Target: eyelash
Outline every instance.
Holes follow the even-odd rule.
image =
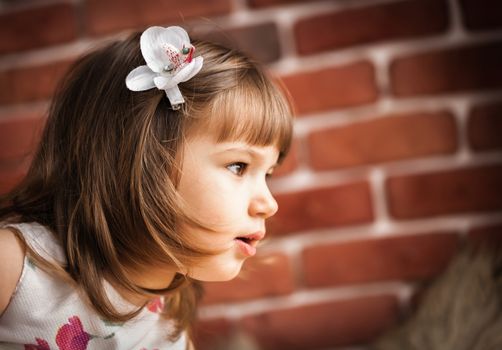
[[[233,173],[238,176],[243,176],[249,165],[247,163],[241,162],[236,162],[228,165],[227,168],[229,170]],[[266,174],[265,175],[266,179],[270,179],[272,177],[273,173],[271,172]],[[240,170],[236,172],[232,170],[233,167],[237,167],[235,166],[240,167]]]

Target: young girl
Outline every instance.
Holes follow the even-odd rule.
[[[204,41],[191,41],[181,27],[152,27],[123,41],[115,42],[78,60],[59,89],[53,102],[39,148],[24,181],[0,201],[0,315],[0,349],[186,349],[189,345],[187,330],[195,315],[195,306],[201,291],[197,281],[229,281],[238,274],[245,259],[256,254],[256,245],[265,235],[265,220],[277,212],[277,204],[268,189],[266,179],[287,153],[291,141],[292,121],[288,103],[263,70],[241,53]]]

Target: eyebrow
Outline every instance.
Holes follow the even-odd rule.
[[[217,153],[234,152],[242,152],[250,154],[253,158],[263,158],[261,154],[257,152],[252,149],[244,147],[230,147],[232,148],[227,148],[215,153]]]
[[[250,148],[244,147],[229,147],[231,148],[227,148],[220,151],[215,152],[215,154],[220,154],[228,152],[232,152],[245,153],[249,154],[252,158],[257,159],[264,161],[266,160],[266,157],[261,154]],[[278,165],[278,161],[276,160],[273,166],[275,166],[274,167]]]

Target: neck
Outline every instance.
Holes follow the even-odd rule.
[[[166,294],[175,290],[178,288],[187,281],[185,276],[181,274],[176,274],[173,278],[170,284],[165,288],[157,289],[147,288],[140,286],[135,286],[147,293],[154,294]]]
[[[144,269],[144,271],[133,271],[129,272],[128,276],[132,283],[146,294],[165,294],[176,288],[180,285],[180,280],[184,280],[184,278],[181,274],[182,279],[178,278],[176,272],[168,269],[152,268],[154,269]],[[110,277],[109,281],[122,298],[132,304],[138,306],[142,306],[152,298],[146,295],[142,296],[130,291],[119,285]]]

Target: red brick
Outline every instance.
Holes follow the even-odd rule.
[[[391,81],[393,93],[400,97],[462,91],[501,88],[502,84],[502,42],[493,42],[491,43],[416,54],[412,56],[396,59],[391,63],[390,70]]]
[[[77,38],[77,22],[74,5],[67,3],[61,3],[52,5],[34,8],[21,11],[4,13],[0,17],[0,54],[5,53],[43,47],[68,42]]]
[[[32,158],[28,157],[23,159],[19,159],[15,161],[0,161],[0,195],[4,194],[13,189],[23,178],[26,174],[29,168]]]
[[[451,114],[444,112],[418,112],[405,115],[395,115],[335,128],[325,129],[311,133],[309,137],[309,146],[310,159],[312,168],[321,170],[332,169],[427,156],[428,155],[453,153],[457,147],[455,120]]]
[[[400,39],[428,36],[444,32],[448,27],[448,13],[445,1],[431,0],[417,1],[416,0],[363,7],[325,14],[300,20],[294,27],[298,52],[303,55],[328,50],[349,47],[354,45]]]
[[[477,151],[482,151],[502,148],[502,103],[498,101],[498,103],[475,106],[470,113],[467,125],[468,137],[469,142],[472,148]]]
[[[458,239],[458,235],[451,233],[440,233],[394,237],[331,244],[306,248],[303,253],[306,286],[313,287],[362,283],[369,282],[391,280],[412,280],[429,278],[437,275],[444,269],[456,250]]]
[[[10,160],[27,156],[34,152],[38,144],[45,122],[45,116],[38,112],[30,112],[32,111],[19,115],[15,115],[11,117],[0,119],[0,161]]]
[[[129,28],[134,28],[145,27],[151,25],[165,25],[176,22],[183,22],[188,19],[193,18],[207,17],[228,14],[232,9],[232,0],[210,0],[206,1],[190,0],[179,1],[173,0],[145,0],[140,2],[133,0],[88,0],[86,2],[87,24],[88,30],[91,35],[99,35]]]
[[[394,296],[386,295],[367,297],[302,306],[290,309],[276,310],[261,314],[250,316],[242,320],[243,328],[255,336],[264,350],[286,349],[290,350],[313,349],[353,345],[370,342],[383,332],[395,324],[398,318],[398,302]]]
[[[59,61],[43,65],[0,71],[0,87],[3,87],[0,91],[0,105],[15,104],[25,102],[49,99],[53,94],[57,84],[69,67],[71,61]]]
[[[502,28],[502,3],[498,0],[459,0],[464,24],[469,29],[474,31],[483,30]]]
[[[502,224],[498,224],[496,225],[484,226],[471,229],[468,233],[468,240],[476,246],[485,246],[486,248],[497,249],[502,250]]]
[[[280,46],[277,27],[275,23],[269,22],[250,26],[229,28],[227,29],[208,32],[197,36],[203,39],[219,43],[225,46],[235,48],[244,52],[253,58],[260,62],[272,62],[280,59]]]
[[[281,254],[275,254],[277,255],[265,257],[261,259],[248,261],[243,270],[237,278],[228,282],[216,282],[212,283],[208,282],[204,285],[206,293],[203,301],[205,304],[240,301],[263,297],[276,296],[290,294],[294,289],[294,284],[292,268],[288,256]]]
[[[0,194],[4,194],[10,190],[23,178],[27,171],[31,162],[33,154],[38,144],[42,131],[45,122],[45,118],[42,111],[30,110],[31,111],[17,112],[8,116],[4,114],[0,119]]]
[[[273,174],[273,178],[280,177],[292,173],[298,166],[299,159],[298,158],[298,150],[300,146],[297,140],[293,140],[290,151],[286,157],[283,161],[275,170]]]
[[[335,187],[321,188],[299,192],[277,195],[276,199],[279,205],[279,210],[277,214],[269,219],[268,227],[271,235],[282,235],[288,233],[304,230],[367,223],[372,221],[373,217],[371,195],[368,182],[360,182]]]
[[[305,2],[312,2],[316,0],[248,0],[250,6],[253,7],[267,7],[281,5],[291,4]]]
[[[397,176],[387,180],[387,191],[389,202],[390,212],[393,217],[400,219],[405,219],[467,212],[471,211],[477,212],[498,210],[502,209],[502,165],[486,166],[487,167],[468,168],[432,173],[401,176]]]
[[[194,341],[195,348],[199,350],[214,350],[226,339],[231,336],[233,327],[232,322],[226,319],[222,318],[217,318],[219,319],[198,320],[193,327]]]
[[[297,110],[299,114],[307,113],[371,103],[377,99],[377,91],[374,68],[370,62],[358,62],[347,65],[328,68],[315,71],[303,72],[283,77],[283,81],[291,94]]]

